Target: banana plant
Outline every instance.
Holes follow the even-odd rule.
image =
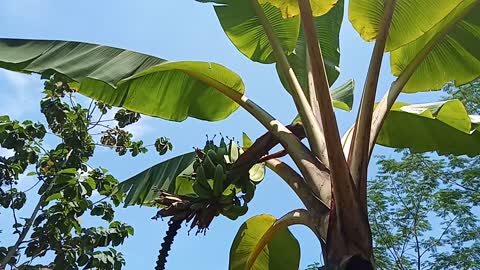
[[[285,181],[302,201],[306,209],[295,209],[279,218],[268,215],[255,216],[245,222],[235,237],[230,252],[229,269],[298,269],[300,253],[298,242],[288,229],[290,225],[301,224],[311,229],[320,241],[326,269],[375,269],[367,205],[367,169],[375,145],[410,149],[415,152],[436,151],[441,154],[467,155],[472,156],[480,154],[480,116],[468,115],[462,102],[455,100],[424,104],[408,104],[397,101],[399,94],[438,90],[449,81],[461,86],[480,77],[480,5],[478,0],[349,0],[348,5],[348,19],[366,42],[375,42],[355,123],[343,136],[339,133],[334,108],[350,110],[353,102],[353,83],[349,82],[336,89],[331,89],[339,74],[339,33],[345,9],[343,0],[196,0],[212,5],[222,28],[230,40],[244,56],[260,64],[275,64],[282,84],[293,100],[299,116],[291,124],[281,122],[245,95],[245,86],[238,75],[221,64],[189,61],[175,62],[123,49],[87,43],[49,40],[0,39],[0,67],[24,73],[40,73],[45,79],[57,72],[71,79],[70,85],[80,93],[110,105],[171,121],[182,121],[189,117],[210,121],[222,121],[241,106],[266,128],[266,134],[252,142],[246,135],[242,146],[222,141],[217,146],[211,139],[203,148],[160,163],[123,182],[118,189],[128,193],[126,205],[144,204],[161,208],[159,216],[172,216],[172,224],[179,228],[179,221],[188,220],[202,232],[214,217],[221,214],[233,219],[246,213],[256,185],[262,180],[264,165]],[[381,66],[386,53],[390,56],[390,71],[396,78],[379,102],[375,101]],[[284,148],[281,152],[270,153],[271,149],[278,144]],[[281,160],[284,155],[290,155],[293,165]]]

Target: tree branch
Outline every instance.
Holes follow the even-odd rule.
[[[255,140],[255,142],[241,155],[239,157],[232,167],[232,170],[248,170],[255,164],[261,162],[263,157],[267,156],[270,150],[280,143],[280,142],[271,132],[267,131],[267,132]],[[301,141],[305,136],[305,131],[301,122],[296,124],[285,126]]]
[[[450,227],[455,221],[459,216],[457,215],[448,223],[446,227],[443,231],[438,239],[433,243],[426,248],[425,249],[420,255],[421,258],[426,252],[427,252],[431,249],[437,244],[439,244],[442,239],[448,231]]]

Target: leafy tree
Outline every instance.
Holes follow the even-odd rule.
[[[322,244],[327,269],[372,269],[374,264],[372,239],[367,206],[367,167],[375,144],[421,152],[436,151],[442,154],[466,155],[474,156],[480,153],[478,118],[469,116],[459,100],[413,105],[395,102],[402,91],[410,93],[437,90],[450,81],[462,85],[480,77],[479,57],[476,48],[480,34],[477,16],[480,6],[476,0],[403,0],[349,0],[349,19],[362,38],[375,43],[357,118],[352,128],[341,139],[333,107],[350,110],[353,83],[329,91],[339,72],[338,36],[343,16],[343,0],[314,1],[244,0],[197,0],[212,3],[223,30],[238,50],[251,60],[265,64],[275,63],[281,80],[294,101],[299,117],[290,125],[285,125],[244,95],[245,87],[240,77],[225,67],[215,63],[186,61],[176,62],[112,47],[78,42],[13,39],[0,39],[0,66],[9,70],[41,74],[53,70],[71,79],[69,85],[80,93],[110,105],[172,121],[182,121],[189,117],[210,121],[222,120],[241,106],[269,131],[252,143],[246,136],[241,148],[233,142],[209,140],[205,147],[159,164],[120,184],[120,190],[129,192],[127,205],[142,204],[160,207],[159,217],[171,216],[169,232],[156,269],[164,268],[165,255],[178,224],[187,221],[202,233],[219,214],[233,219],[245,213],[256,185],[260,182],[264,163],[290,185],[307,208],[295,210],[278,219],[269,215],[260,215],[250,219],[243,224],[233,242],[230,254],[230,269],[293,269],[298,267],[300,252],[298,242],[286,227],[300,223],[311,228]],[[398,76],[379,104],[375,107],[375,96],[384,52],[389,52],[392,75]],[[298,171],[279,159],[286,154],[290,155]],[[269,153],[279,143],[284,149],[276,153]],[[434,141],[429,134],[436,134]]]
[[[383,159],[379,161],[380,173],[372,182],[369,188],[370,196],[370,219],[372,223],[372,232],[374,237],[376,261],[378,269],[478,269],[480,265],[480,222],[478,218],[478,213],[480,184],[479,177],[480,170],[478,157],[471,159],[456,157],[451,157],[447,159],[436,159],[421,154],[405,151],[401,160]]]
[[[478,156],[473,158],[449,156],[445,158],[437,158],[403,150],[403,157],[399,160],[381,158],[379,173],[369,187],[369,211],[374,239],[377,266],[382,269],[476,269],[480,267],[480,221],[478,217],[480,198],[480,160]],[[449,98],[461,99],[469,113],[479,113],[480,95],[479,80],[459,87],[450,84],[443,88],[449,94]]]
[[[44,97],[41,101],[41,111],[45,118],[48,126],[30,121],[19,122],[6,116],[0,116],[0,147],[12,151],[11,156],[0,156],[0,204],[3,209],[1,215],[11,210],[13,235],[18,239],[11,246],[0,246],[0,261],[2,270],[8,265],[13,269],[74,269],[85,268],[108,269],[120,269],[125,262],[122,254],[116,251],[115,247],[122,244],[127,237],[133,235],[133,227],[115,220],[113,205],[117,206],[124,200],[124,194],[116,191],[118,181],[103,168],[91,168],[87,163],[94,154],[96,144],[92,130],[101,136],[101,145],[115,148],[119,155],[123,155],[128,151],[134,156],[147,150],[142,141],[131,141],[132,134],[120,128],[138,121],[141,115],[122,109],[116,112],[114,118],[118,126],[110,128],[102,118],[110,111],[110,106],[92,101],[87,109],[76,101],[74,91],[69,87],[65,77],[58,75],[51,75],[45,83]],[[88,227],[82,224],[81,218],[88,214],[104,221],[105,227]],[[39,179],[36,184],[26,190],[21,190],[20,185],[26,175]],[[37,201],[29,217],[23,218],[27,213],[24,207],[28,200]],[[45,139],[49,139],[57,143],[55,147],[48,149]],[[26,192],[38,186],[37,196]],[[97,195],[104,197],[94,201]],[[46,259],[38,261],[42,256]]]
[[[467,84],[457,87],[452,83],[447,84],[443,89],[448,95],[445,99],[457,99],[461,100],[469,114],[476,115],[480,114],[480,78]]]

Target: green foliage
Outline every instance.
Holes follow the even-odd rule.
[[[134,157],[141,153],[145,153],[148,151],[146,147],[143,146],[143,141],[132,141],[133,135],[129,132],[117,127],[113,128],[107,130],[103,132],[103,135],[100,140],[101,144],[108,146],[114,149],[121,157],[127,153],[128,149],[133,157]]]
[[[117,111],[114,117],[115,120],[118,121],[118,126],[121,128],[123,128],[140,120],[140,116],[141,117],[139,113],[133,112],[125,109],[121,109]]]
[[[200,2],[213,2],[217,4],[214,8],[220,23],[227,36],[239,51],[251,60],[262,63],[274,63],[275,59],[272,47],[269,42],[266,34],[262,27],[251,1],[233,0],[235,1],[213,0],[196,0]],[[280,10],[270,4],[266,3],[261,5],[267,17],[272,23],[272,27],[280,41],[285,53],[289,54],[293,52],[299,35],[300,23],[299,17],[291,18],[287,19],[282,17]]]
[[[388,40],[386,46],[386,50],[390,51],[408,43],[414,40],[425,33],[424,29],[429,29],[439,22],[464,0],[425,0],[421,1],[411,0],[406,0],[397,3],[393,18]],[[353,26],[365,41],[371,41],[376,39],[379,31],[384,7],[384,1],[380,0],[353,0],[349,2],[349,18]]]
[[[119,155],[124,155],[128,148],[133,156],[148,151],[141,141],[132,141],[133,135],[121,128],[140,120],[140,114],[120,109],[115,115],[115,119],[104,121],[116,121],[118,126],[113,128],[104,124],[102,118],[112,108],[101,103],[90,103],[88,109],[75,101],[74,92],[70,87],[66,77],[54,73],[45,83],[44,97],[40,103],[42,113],[45,117],[48,129],[42,124],[29,121],[20,122],[12,120],[7,116],[0,116],[0,147],[11,150],[13,154],[8,157],[0,157],[0,206],[13,212],[12,233],[18,235],[19,242],[13,246],[0,248],[0,263],[9,265],[13,268],[26,269],[45,267],[52,269],[121,269],[125,262],[121,253],[117,252],[114,248],[124,243],[125,239],[133,234],[133,227],[115,220],[114,207],[123,202],[125,195],[117,190],[118,181],[104,169],[87,167],[87,163],[94,154],[96,145],[113,146]],[[16,187],[26,174],[26,170],[34,166],[34,171],[27,175],[38,179],[38,196],[27,193]],[[18,220],[17,216],[25,211],[23,208],[27,200],[37,200],[37,204],[29,219]],[[83,217],[88,216],[99,217],[107,227],[89,227],[82,225]],[[47,150],[43,140],[47,133],[56,136],[57,146]],[[91,131],[102,129],[101,144],[96,143]],[[51,263],[34,265],[35,259],[43,257]],[[102,196],[101,200],[92,201],[97,196]],[[170,150],[172,145],[168,142]],[[95,114],[97,107],[99,112]]]
[[[252,269],[270,269],[283,270],[298,269],[300,258],[300,247],[297,240],[287,228],[274,236],[272,240],[267,244],[257,258]],[[275,222],[276,218],[272,216],[263,214],[255,216],[247,220],[240,228],[236,235],[230,250],[229,270],[243,270],[253,250],[262,237]]]
[[[375,245],[376,262],[381,269],[413,269],[419,265],[429,269],[477,269],[480,265],[480,221],[478,217],[480,198],[480,157],[468,158],[451,156],[443,158],[436,158],[420,154],[414,154],[404,151],[401,160],[387,159],[379,160],[380,172],[369,187],[369,206]],[[458,98],[463,102],[468,113],[479,114],[480,94],[479,80],[477,80],[458,88],[451,84],[446,85],[444,89],[450,95],[446,98]]]
[[[379,269],[417,269],[417,266],[429,269],[478,269],[480,265],[480,221],[478,217],[480,202],[480,158],[469,159],[460,157],[453,157],[437,159],[420,154],[413,154],[405,151],[401,160],[389,159],[383,159],[379,161],[380,173],[369,185],[369,212],[374,237],[376,260]]]
[[[222,94],[225,89],[240,94],[244,92],[244,84],[238,75],[221,65],[215,63],[186,61],[187,62],[168,62],[167,60],[140,53],[112,47],[80,42],[15,39],[8,39],[0,38],[0,67],[22,72],[43,74],[46,78],[54,71],[71,79],[69,86],[84,95],[112,106],[123,107],[132,111],[173,121],[182,121],[189,117],[212,121],[222,120],[238,109],[239,105]],[[12,51],[7,55],[2,53],[6,51]]]
[[[457,100],[447,100],[439,102],[411,105],[399,102],[394,104],[385,121],[376,143],[382,145],[395,148],[408,148],[415,152],[426,152],[435,151],[441,154],[446,155],[450,154],[457,155],[465,154],[469,156],[475,156],[480,154],[480,126],[478,126],[480,120],[478,115],[469,115],[461,101]]]
[[[417,39],[391,52],[390,59],[391,70],[393,75],[398,76],[421,54],[424,49],[432,46],[430,52],[418,66],[410,79],[403,89],[402,92],[412,92],[437,90],[450,81],[454,81],[456,85],[462,85],[478,78],[480,71],[480,54],[475,47],[480,38],[480,26],[477,15],[480,11],[480,6],[476,0],[466,0],[462,1],[454,0],[449,0],[445,1],[433,1],[437,5],[455,5],[455,7],[448,12],[443,19]],[[435,8],[436,13],[445,11],[439,8]],[[448,33],[441,36],[442,32]],[[424,20],[431,23],[431,20]],[[458,5],[453,3],[458,1]],[[425,80],[426,77],[430,79]]]
[[[15,154],[10,157],[0,157],[0,186],[15,184],[20,174],[24,173],[28,165],[34,164],[37,162],[40,149],[36,144],[44,138],[46,131],[43,125],[29,121],[25,121],[21,123],[17,121],[11,121],[8,116],[0,116],[0,144],[2,148],[12,150]]]
[[[313,18],[319,43],[321,47],[322,55],[324,59],[327,76],[330,85],[334,84],[340,73],[340,52],[339,35],[344,13],[344,0],[339,0],[329,12],[322,16]],[[288,60],[298,78],[303,90],[308,89],[307,68],[307,64],[308,60],[307,55],[306,40],[302,29],[300,29],[300,33],[294,53],[288,56]],[[288,84],[285,80],[283,75],[278,65],[277,66],[277,71],[284,87],[288,90]],[[333,104],[338,108],[346,110],[351,110],[352,103],[344,102],[345,104],[349,105],[350,109],[343,107],[339,107],[338,104]],[[337,101],[344,101],[335,97],[332,89],[332,98]],[[350,99],[353,101],[353,91]],[[320,1],[313,1],[318,3]]]
[[[194,152],[191,152],[163,161],[121,182],[117,187],[120,192],[127,194],[124,202],[124,206],[139,205],[149,205],[159,196],[162,191],[179,195],[184,195],[193,192],[190,180],[190,176],[193,172],[193,164],[196,156]],[[174,170],[170,168],[176,168]]]
[[[460,100],[464,104],[466,111],[467,109],[468,114],[475,115],[480,115],[480,78],[467,84],[458,87],[451,83],[444,86],[442,90],[448,94],[447,98]]]
[[[173,150],[173,146],[169,139],[165,137],[161,137],[156,140],[154,146],[155,144],[155,148],[160,155],[163,155],[168,152],[166,151],[171,151]]]

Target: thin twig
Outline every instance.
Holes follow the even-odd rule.
[[[93,114],[93,111],[91,111],[91,108],[94,102],[94,99],[91,99],[91,100],[88,107],[87,111],[88,111],[87,119],[90,120]]]
[[[11,205],[12,213],[13,217],[15,226],[14,229],[15,227],[15,233],[19,233],[20,232],[16,226],[18,223],[18,221],[16,215],[16,209],[12,206]],[[10,192],[12,192],[13,188],[13,184],[10,184]]]
[[[436,244],[440,243],[441,240],[445,235],[450,227],[455,221],[459,216],[457,215],[451,220],[450,221],[447,226],[444,230],[440,236],[435,242],[430,245],[424,250],[420,256],[422,256],[429,250],[433,248]]]
[[[99,117],[95,124],[91,125],[93,124],[90,123],[91,126],[87,128],[87,131],[92,129],[96,127],[98,124],[99,126],[99,124],[102,119],[102,118],[105,114],[102,113]],[[105,126],[102,127],[110,128],[111,127]],[[94,108],[96,108],[95,106]]]
[[[31,190],[41,182],[43,181],[40,179],[34,184],[34,185],[22,192],[26,192],[25,193],[30,191]]]
[[[109,198],[110,195],[106,196],[105,196],[102,198],[93,203],[92,202],[92,206],[94,206],[99,203]],[[112,192],[111,196],[113,194]]]

